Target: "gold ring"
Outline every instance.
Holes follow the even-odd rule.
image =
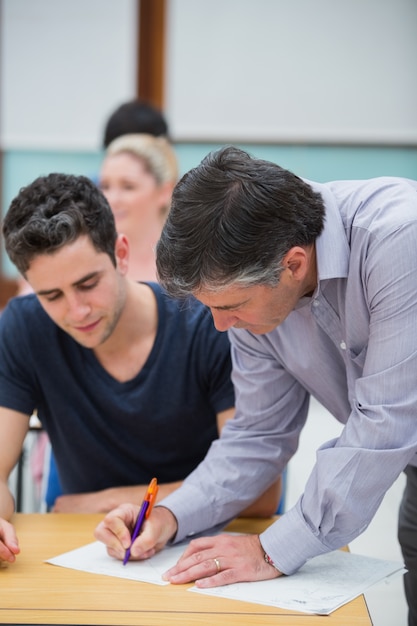
[[[216,566],[217,572],[218,573],[220,573],[221,569],[221,567],[220,562],[218,558],[214,558],[213,560],[214,560]]]

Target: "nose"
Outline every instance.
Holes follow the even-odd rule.
[[[91,306],[85,301],[83,297],[78,294],[75,294],[67,297],[67,316],[71,321],[72,323],[76,323],[84,321],[87,318],[91,311]]]
[[[211,309],[211,311],[213,318],[214,324],[217,330],[221,332],[227,331],[229,328],[233,327],[238,320],[238,317],[230,312],[216,309],[215,310]]]

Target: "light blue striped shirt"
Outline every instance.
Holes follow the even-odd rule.
[[[408,463],[417,463],[417,182],[386,177],[364,181],[340,181],[323,184],[310,183],[323,197],[326,209],[325,229],[316,242],[318,285],[312,297],[301,299],[296,308],[279,327],[266,335],[254,335],[245,330],[231,330],[233,377],[236,393],[236,417],[225,426],[221,439],[213,444],[206,458],[179,489],[161,503],[172,510],[178,521],[177,540],[203,531],[233,517],[272,483],[296,451],[300,432],[307,418],[310,393],[344,426],[339,437],[322,445],[317,452],[316,463],[297,504],[261,535],[262,545],[282,572],[292,574],[310,558],[345,545],[366,529],[385,493]]]

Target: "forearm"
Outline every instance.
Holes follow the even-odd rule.
[[[280,476],[277,481],[266,490],[259,498],[243,511],[240,514],[241,517],[258,517],[260,518],[273,516],[277,511],[281,497],[282,491],[282,479]]]
[[[137,486],[121,487],[111,488],[103,491],[104,498],[103,502],[106,506],[107,512],[126,502],[140,504],[145,496],[148,485],[139,485]],[[182,480],[170,483],[158,483],[158,492],[156,502],[158,502],[178,488],[182,484]]]
[[[401,451],[374,451],[352,450],[350,456],[348,451],[329,446],[320,448],[317,454],[318,461],[307,482],[304,493],[297,504],[266,530],[260,537],[262,545],[280,571],[288,575],[294,573],[309,559],[347,545],[367,528],[387,490],[398,476],[408,459]]]
[[[137,485],[133,486],[115,487],[95,492],[76,494],[69,494],[58,497],[53,508],[53,512],[78,513],[107,513],[125,503],[140,504],[145,496],[148,485]],[[175,490],[182,484],[180,480],[175,482],[160,484],[158,493],[157,502],[162,499]]]

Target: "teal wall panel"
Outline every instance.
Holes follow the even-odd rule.
[[[79,175],[94,176],[98,170],[102,157],[101,153],[41,151],[29,150],[13,150],[5,152],[3,159],[3,181],[2,210],[4,215],[12,201],[22,187],[30,183],[37,177],[54,172],[69,173]],[[11,277],[16,276],[16,270],[4,252],[2,267],[5,274]]]
[[[322,145],[235,144],[257,157],[273,161],[303,177],[320,182],[341,179],[362,179],[387,175],[417,178],[417,147],[336,146]],[[5,152],[3,162],[3,190],[2,205],[4,213],[21,187],[27,185],[38,176],[54,172],[62,172],[93,177],[97,174],[103,156],[101,152],[69,152],[25,150],[11,150]],[[178,157],[181,175],[198,164],[210,151],[221,147],[221,143],[177,143],[175,146]],[[3,258],[3,267],[6,274],[13,277],[16,273],[8,258]]]
[[[386,147],[330,146],[296,145],[236,144],[258,158],[263,158],[275,162],[301,176],[319,182],[342,179],[362,179],[388,175],[412,178],[417,178],[417,147]],[[177,144],[176,148],[180,163],[180,171],[184,172],[199,163],[203,157],[212,150],[219,148],[221,144]]]

